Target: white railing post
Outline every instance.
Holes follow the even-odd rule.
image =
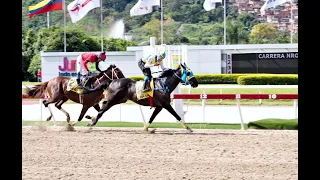
[[[203,89],[202,102],[202,115],[203,123],[207,122],[206,121],[205,118],[205,114],[206,100],[207,96],[205,90],[206,89]]]
[[[237,107],[238,107],[240,117],[241,123],[241,130],[244,130],[244,126],[242,114],[240,106],[240,97],[241,99],[240,94],[236,94]]]
[[[121,118],[122,117],[121,114],[121,104],[119,104],[119,108],[120,116],[120,123],[122,121]]]
[[[294,117],[295,119],[298,118],[298,110],[297,99],[294,99]]]
[[[42,99],[40,97],[39,101],[40,109],[40,120],[42,123]]]
[[[223,91],[221,87],[220,89],[220,93],[221,95]],[[220,104],[222,101],[222,99],[220,99]]]
[[[146,125],[145,119],[142,109],[140,105],[138,105],[140,110],[141,115],[143,120],[144,125]]]
[[[206,99],[202,99],[202,115],[203,123],[205,123],[205,111]]]
[[[189,98],[187,101],[187,105],[186,112],[184,112],[184,115],[187,111],[188,113],[188,108],[190,100]],[[191,86],[189,86],[188,93],[189,95],[191,92]]]
[[[262,102],[262,99],[259,99],[259,103],[261,106]],[[259,87],[258,90],[259,94],[261,94],[261,89]]]
[[[54,126],[56,126],[56,120],[54,116],[54,112],[53,114],[52,110],[50,106],[52,104],[48,104],[48,108],[51,113],[52,111],[52,115]]]

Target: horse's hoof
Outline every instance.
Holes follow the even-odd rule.
[[[194,131],[192,129],[188,128],[187,131],[187,133],[192,133]]]
[[[154,129],[150,131],[149,130],[150,134],[154,134],[156,129]]]
[[[150,134],[154,134],[155,133],[155,129],[154,129],[150,131],[148,130],[144,130],[145,133]]]
[[[94,126],[93,123],[88,123],[87,127],[88,126],[89,127],[93,127]]]
[[[73,126],[74,126],[78,123],[76,122],[75,122],[70,125]]]
[[[51,117],[49,117],[45,120],[48,121],[52,120],[51,119]]]
[[[74,127],[70,124],[68,123],[66,127],[66,130],[69,131],[75,131]]]
[[[87,115],[84,117],[87,119],[91,119],[91,116]]]

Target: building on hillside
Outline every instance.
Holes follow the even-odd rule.
[[[275,24],[281,32],[282,31],[288,30],[290,31],[292,27],[291,20],[291,4],[289,3],[285,3],[275,8],[272,8],[265,11],[260,12],[261,7],[265,4],[265,0],[235,0],[235,5],[238,9],[238,13],[246,12],[247,13],[251,14],[258,20],[262,23],[267,22],[265,23]],[[293,24],[293,32],[296,33],[298,29],[298,6],[297,2],[299,1],[295,1],[292,5],[292,12],[294,21]]]

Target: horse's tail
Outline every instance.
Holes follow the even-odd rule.
[[[26,86],[26,94],[31,97],[35,98],[39,98],[40,97],[44,95],[42,94],[44,94],[47,87],[49,81],[45,82],[44,82],[40,84],[36,85],[32,87],[31,88]]]

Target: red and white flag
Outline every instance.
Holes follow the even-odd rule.
[[[160,6],[160,0],[138,0],[138,2],[131,8],[130,12],[130,16],[136,16],[148,14],[152,12],[153,10],[152,6]]]
[[[67,6],[67,9],[71,18],[73,24],[80,20],[91,10],[95,8],[100,7],[100,0],[76,0],[72,2]]]

